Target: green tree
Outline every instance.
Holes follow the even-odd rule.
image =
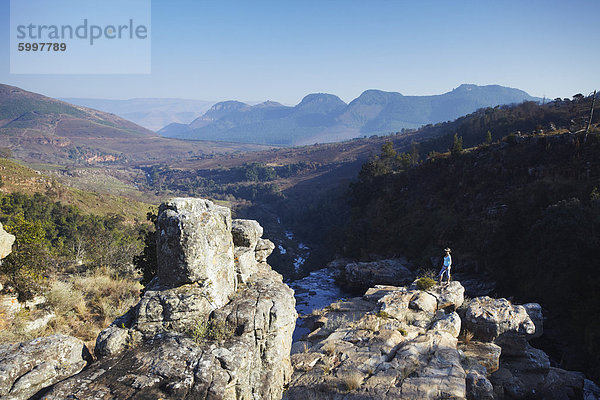
[[[419,153],[417,144],[414,142],[412,142],[411,147],[411,151],[410,155],[411,159],[411,165],[414,166],[418,164],[420,156]]]
[[[462,153],[463,149],[463,140],[462,136],[459,137],[457,133],[455,133],[453,139],[453,144],[451,150],[451,154],[456,155]]]
[[[486,143],[489,144],[492,142],[492,135],[490,130],[488,130],[486,136]]]
[[[49,255],[46,246],[45,229],[40,221],[34,221],[26,220],[21,212],[14,216],[5,226],[6,230],[16,237],[11,254],[4,259],[0,267],[0,271],[7,281],[17,292],[20,300],[26,300],[31,298],[40,290],[46,270],[50,263]]]
[[[388,141],[382,145],[381,152],[381,158],[384,159],[392,159],[396,157],[397,153],[394,149],[393,147],[393,143],[390,141]]]
[[[144,244],[143,252],[133,257],[133,264],[137,270],[141,272],[143,276],[141,283],[145,286],[156,276],[157,270],[157,255],[156,234],[156,230],[155,228],[149,229],[141,234]],[[158,215],[154,212],[149,212],[147,214],[147,218],[155,227]]]

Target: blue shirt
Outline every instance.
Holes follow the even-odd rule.
[[[444,267],[450,267],[452,263],[451,256],[449,254],[444,257]]]

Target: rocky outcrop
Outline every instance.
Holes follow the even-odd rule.
[[[234,267],[234,247],[231,233],[232,223],[230,210],[203,199],[177,198],[160,205],[156,227],[157,231],[157,260],[158,264],[157,275],[162,286],[178,286],[184,284],[199,283],[215,305],[219,307],[226,303],[230,294],[235,291],[236,285]]]
[[[391,398],[429,399],[466,397],[466,375],[457,346],[461,320],[444,299],[439,308],[437,297],[430,293],[404,287],[378,286],[368,290],[362,298],[356,298],[337,304],[333,304],[313,323],[316,328],[301,342],[294,347],[292,358],[295,371],[284,398],[290,399],[321,398],[326,399]],[[464,299],[447,294],[461,292],[456,281],[450,286],[436,288],[436,294],[445,299],[455,297],[457,308]]]
[[[157,226],[158,272],[138,304],[98,335],[95,354],[101,359],[81,373],[54,386],[44,393],[44,399],[85,398],[120,399],[127,398],[200,399],[280,399],[285,384],[291,376],[290,350],[296,315],[293,292],[267,264],[266,259],[272,250],[266,239],[261,239],[262,227],[254,221],[231,220],[230,211],[207,200],[193,199],[174,199],[160,206]]]
[[[341,260],[337,260],[329,265],[339,269],[338,280],[349,290],[361,293],[376,285],[395,285],[397,286],[410,284],[415,279],[415,273],[409,269],[409,263],[404,259],[388,259],[370,262],[345,262]]]
[[[427,290],[419,290],[415,283],[407,287],[379,286],[370,289],[361,297],[334,304],[304,319],[311,332],[293,346],[292,359],[294,373],[284,399],[318,398],[323,399],[441,399],[573,399],[582,397],[584,381],[582,374],[552,368],[546,353],[529,345],[528,340],[539,335],[543,328],[541,308],[538,304],[514,305],[507,300],[482,297],[465,302],[464,289],[459,282],[454,281],[449,284],[437,285]]]
[[[59,334],[35,339],[27,342],[0,345],[0,398],[17,400],[28,399],[42,389],[77,373],[82,370],[91,359],[90,353],[82,341],[73,337]]]
[[[514,305],[505,299],[494,299],[486,296],[473,299],[467,307],[463,317],[465,328],[474,333],[476,339],[483,341],[489,342],[497,340],[501,337],[508,335],[515,337],[533,337],[536,331],[536,326],[529,315],[526,306]],[[541,328],[541,317],[538,324]],[[533,308],[530,304],[528,307]]]
[[[15,240],[15,236],[6,232],[3,228],[2,224],[0,222],[0,259],[4,258],[10,254],[12,250],[12,246]]]
[[[221,333],[207,333],[205,337],[194,337],[194,330],[187,334],[166,331],[147,340],[142,340],[117,354],[103,358],[78,375],[55,386],[42,397],[46,399],[63,399],[71,395],[81,399],[96,398],[102,395],[104,399],[150,398],[175,399],[279,399],[284,385],[290,377],[292,372],[289,354],[296,315],[294,309],[293,293],[281,280],[281,276],[270,269],[262,267],[250,279],[250,284],[239,290],[227,305],[215,311],[209,320],[211,328],[221,328]],[[119,329],[117,335],[106,332],[106,337],[99,336],[98,344],[108,346],[107,341],[112,340],[127,345],[132,335],[126,329]],[[191,325],[198,336],[202,325]]]

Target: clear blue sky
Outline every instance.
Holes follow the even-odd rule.
[[[348,102],[370,88],[401,92],[406,95],[439,94],[453,89],[462,83],[498,84],[522,89],[535,96],[565,97],[599,88],[600,55],[597,34],[600,1],[596,0],[408,1],[328,1],[298,0],[256,1],[152,0],[152,73],[145,75],[13,75],[9,74],[9,0],[0,0],[0,82],[55,97],[131,98],[136,97],[173,97],[212,100],[236,99],[250,101],[272,100],[293,105],[310,92],[332,92]]]

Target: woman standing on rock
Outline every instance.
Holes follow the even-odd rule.
[[[450,256],[451,249],[449,248],[443,249],[446,253],[444,257],[443,266],[439,274],[439,285],[440,283],[441,285],[444,274],[446,273],[448,278],[448,283],[450,282],[451,278],[451,267],[452,263],[451,254]]]

